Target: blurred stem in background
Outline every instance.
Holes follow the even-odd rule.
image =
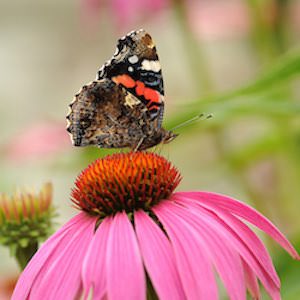
[[[32,257],[36,252],[38,249],[38,242],[36,241],[32,242],[34,243],[29,243],[27,246],[23,247],[17,247],[15,253],[15,259],[16,259],[19,266],[20,270],[24,270],[24,269]]]
[[[181,35],[183,43],[182,43],[186,48],[187,58],[189,62],[191,72],[194,79],[194,85],[198,96],[203,95],[208,95],[212,93],[214,88],[212,77],[210,71],[209,65],[207,64],[208,60],[206,59],[205,52],[201,43],[198,39],[196,39],[190,27],[187,14],[186,5],[187,5],[185,0],[172,0],[174,11]]]
[[[287,17],[286,16],[287,9],[289,2],[288,0],[247,0],[247,2],[252,22],[252,38],[257,49],[259,56],[263,63],[266,62],[271,62],[275,58],[286,50],[286,43],[287,41],[285,29],[286,21]]]

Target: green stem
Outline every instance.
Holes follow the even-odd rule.
[[[39,243],[35,242],[30,244],[26,247],[24,249],[23,247],[19,247],[16,249],[16,253],[15,256],[18,264],[21,270],[25,270],[24,269],[32,257],[36,252],[38,249],[38,244]]]
[[[149,277],[147,273],[147,300],[158,300],[158,297],[153,286]]]
[[[213,84],[207,61],[199,40],[196,40],[194,35],[190,28],[187,18],[186,5],[185,1],[179,0],[173,0],[173,5],[176,17],[179,24],[182,38],[184,44],[187,50],[187,57],[189,61],[190,67],[195,83],[196,90],[198,95],[204,94],[209,95],[213,90]]]
[[[252,28],[252,34],[254,41],[262,60],[265,62],[269,62],[273,61],[276,57],[285,51],[286,47],[285,27],[287,15],[287,10],[288,0],[275,0],[269,1],[251,0],[247,1],[253,24]]]

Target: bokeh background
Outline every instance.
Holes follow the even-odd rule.
[[[163,71],[166,96],[166,108],[164,126],[168,129],[203,112],[213,114],[213,118],[195,123],[178,130],[180,136],[170,144],[155,149],[171,160],[180,170],[184,178],[179,190],[206,190],[223,193],[249,203],[273,221],[290,239],[300,251],[300,75],[300,1],[292,0],[90,0],[73,1],[67,0],[40,1],[36,0],[18,1],[0,0],[0,191],[10,194],[20,187],[40,188],[45,181],[52,181],[54,188],[54,201],[60,215],[56,219],[57,227],[76,213],[69,200],[69,195],[76,175],[94,159],[112,152],[96,148],[74,149],[65,130],[67,106],[82,85],[94,79],[98,69],[114,52],[117,39],[133,29],[145,28],[156,42]],[[282,281],[282,299],[300,299],[300,265],[262,235],[269,248]],[[18,272],[18,267],[5,248],[0,248],[0,279],[14,277]]]

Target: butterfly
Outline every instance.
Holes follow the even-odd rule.
[[[68,123],[67,130],[70,134],[73,145],[78,146],[96,145],[102,148],[130,148],[136,151],[150,148],[161,143],[169,143],[178,135],[162,127],[164,109],[164,88],[161,67],[154,42],[151,37],[144,29],[137,31],[133,31],[118,40],[116,50],[112,58],[101,67],[97,74],[96,80],[82,87],[69,106],[70,110],[67,116]]]

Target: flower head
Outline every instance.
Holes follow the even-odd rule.
[[[72,200],[79,208],[93,215],[108,216],[122,211],[129,212],[140,209],[147,211],[156,204],[164,199],[168,199],[181,180],[178,170],[162,157],[151,153],[146,155],[139,152],[132,152],[128,154],[117,154],[101,159],[97,160],[80,174],[75,183],[75,188],[72,192]]]
[[[73,202],[83,211],[73,218],[49,239],[34,256],[20,277],[12,299],[74,299],[82,295],[96,299],[146,299],[147,290],[151,285],[158,299],[218,299],[218,291],[213,270],[219,274],[231,299],[246,299],[247,288],[256,300],[260,297],[258,278],[272,299],[280,299],[280,281],[265,246],[244,221],[251,223],[267,233],[295,258],[299,258],[298,254],[289,242],[272,223],[252,208],[234,199],[218,194],[206,192],[173,192],[180,179],[178,172],[167,160],[155,154],[143,153],[116,154],[96,161],[79,175],[72,193]]]
[[[5,245],[19,244],[21,246],[26,246],[31,242],[34,237],[45,238],[49,232],[49,227],[50,217],[53,213],[52,200],[52,186],[50,183],[46,183],[38,193],[25,190],[19,192],[15,192],[11,197],[5,194],[0,194],[0,242]]]
[[[54,215],[54,209],[52,205],[52,186],[50,183],[46,183],[38,193],[26,190],[25,189],[10,196],[4,194],[0,194],[0,244],[9,247],[12,255],[15,255],[18,262],[22,269],[31,257],[37,251],[38,242],[45,240],[51,233],[52,218]]]

